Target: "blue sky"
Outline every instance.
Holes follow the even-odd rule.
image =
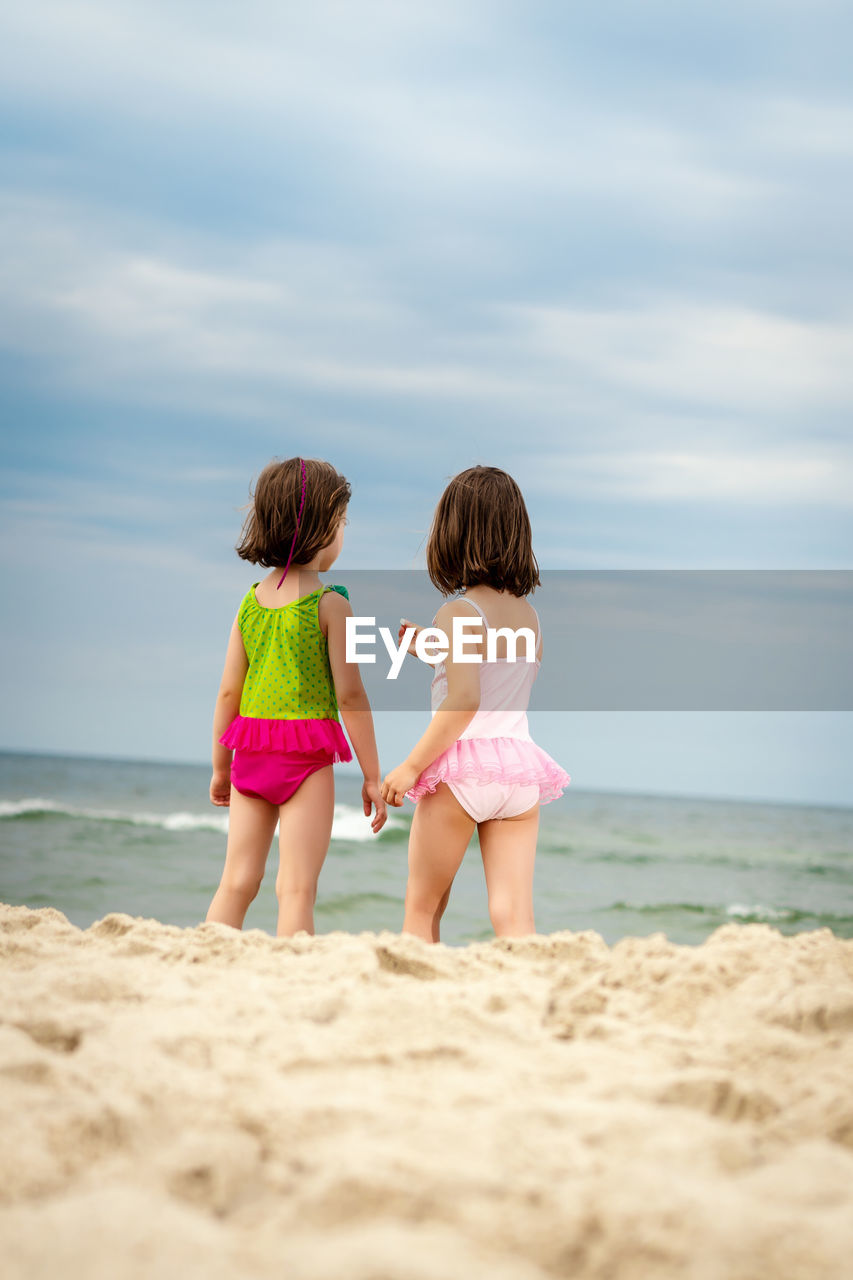
[[[327,456],[353,483],[351,522],[340,568],[418,567],[433,506],[450,474],[479,461],[513,472],[528,499],[540,563],[547,568],[850,569],[853,540],[853,246],[853,92],[849,70],[853,17],[841,3],[599,4],[523,3],[214,3],[34,0],[1,16],[0,371],[3,411],[4,726],[0,746],[202,760],[228,626],[248,575],[232,551],[251,479],[271,456]],[[852,801],[850,716],[661,717],[542,716],[534,729],[581,786]],[[411,733],[398,716],[381,719],[381,745],[389,768]]]

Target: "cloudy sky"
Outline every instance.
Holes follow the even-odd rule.
[[[218,0],[28,0],[0,16],[2,175],[0,179],[0,381],[3,403],[3,747],[203,761],[228,627],[251,574],[232,552],[252,478],[271,456],[328,457],[354,485],[347,545],[337,569],[420,567],[432,509],[450,474],[479,461],[511,470],[528,498],[540,564],[549,569],[845,569],[853,567],[853,246],[853,94],[849,66],[853,19],[839,0],[568,5],[557,0],[367,0],[225,4]],[[665,716],[543,715],[533,729],[582,786],[853,802],[851,716]],[[384,764],[393,765],[411,730],[389,712],[379,721]]]

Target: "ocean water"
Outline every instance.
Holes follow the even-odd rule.
[[[841,937],[853,937],[853,809],[581,792],[572,788],[558,801],[542,809],[535,883],[537,931],[594,929],[611,945],[621,937],[662,931],[675,943],[696,944],[727,922],[765,922],[787,934],[826,926]],[[58,908],[75,924],[84,928],[112,911],[188,927],[203,920],[223,867],[228,814],[208,803],[208,767],[0,753],[0,900],[12,904]],[[333,838],[321,878],[315,915],[317,932],[400,930],[412,805],[393,813],[377,838],[360,809],[360,778],[339,767]],[[442,929],[442,940],[454,946],[492,937],[476,835],[457,876]],[[275,844],[264,883],[247,916],[246,927],[275,932]]]

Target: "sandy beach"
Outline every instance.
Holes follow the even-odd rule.
[[[675,946],[660,934],[608,946],[592,931],[437,949],[390,933],[276,939],[212,924],[186,930],[114,914],[81,932],[56,911],[1,907],[3,1000],[0,1033],[2,1152],[0,1238],[7,1280],[242,1277],[539,1280],[544,1277],[839,1278],[848,1275],[853,1251],[853,944],[823,930],[787,938],[765,925],[727,925],[699,947]]]

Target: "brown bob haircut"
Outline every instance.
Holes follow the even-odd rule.
[[[532,547],[531,524],[519,485],[505,472],[495,467],[475,466],[454,477],[443,493],[435,512],[426,549],[427,568],[431,581],[445,596],[481,584],[522,597],[533,591],[540,581],[538,565]]]
[[[351,486],[328,462],[312,459],[291,458],[284,461],[273,461],[265,467],[257,479],[252,502],[236,550],[241,559],[269,568],[284,568],[290,555],[302,494],[302,460],[306,470],[305,502],[291,562],[298,565],[308,563],[334,539],[338,522],[345,512],[351,496]]]

